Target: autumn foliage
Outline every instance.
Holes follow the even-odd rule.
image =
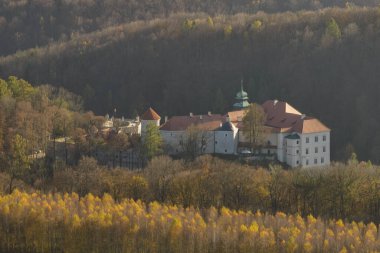
[[[27,193],[16,190],[10,195],[0,196],[0,252],[371,252],[380,250],[380,243],[377,226],[372,223],[345,223],[341,220],[324,221],[309,215],[305,219],[298,215],[289,215],[279,212],[275,215],[230,210],[226,208],[199,210],[190,207],[186,209],[173,205],[161,205],[156,202],[148,203],[126,199],[116,203],[111,196],[105,195],[101,198],[89,194],[82,198],[75,194],[55,194]]]

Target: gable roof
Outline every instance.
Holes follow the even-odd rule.
[[[264,102],[262,106],[267,116],[266,123],[267,126],[274,128],[279,132],[290,133],[290,132],[305,133],[310,133],[330,131],[331,130],[327,127],[317,119],[312,117],[308,117],[302,114],[292,106],[285,102],[274,100],[269,100]]]
[[[150,107],[141,117],[142,120],[159,120],[162,118]]]
[[[202,130],[214,130],[220,127],[220,126],[224,121],[225,123],[225,117],[221,115],[217,114],[213,114],[211,115],[204,115],[182,116],[174,116],[172,117],[165,123],[160,127],[160,130],[171,131],[184,131],[189,127],[193,125]]]
[[[228,121],[224,123],[223,122],[222,126],[217,129],[217,131],[230,131],[234,132],[236,129],[235,125],[232,122],[228,122]]]
[[[232,111],[227,113],[226,116],[227,117],[229,117],[230,121],[233,122],[237,122],[242,121],[243,117],[245,116],[246,110],[244,109],[242,110]]]
[[[302,119],[299,119],[292,129],[294,132],[303,133],[312,133],[329,131],[331,130],[327,127],[317,119],[312,117],[306,117]]]

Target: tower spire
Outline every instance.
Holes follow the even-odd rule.
[[[248,97],[248,96],[247,92],[244,91],[243,86],[243,78],[241,78],[241,88],[239,92],[236,95],[235,100],[236,98],[236,103],[232,106],[236,109],[240,110],[245,108],[249,106]]]

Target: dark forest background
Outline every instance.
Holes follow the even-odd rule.
[[[244,1],[190,1],[186,0],[168,1],[125,1],[109,0],[105,1],[25,0],[12,0],[0,2],[0,74],[3,79],[13,74],[36,84],[50,84],[63,87],[82,96],[85,102],[85,108],[100,114],[112,113],[116,107],[118,116],[132,117],[143,112],[149,106],[154,107],[162,116],[179,114],[212,112],[223,113],[230,109],[242,78],[251,100],[259,103],[274,98],[285,100],[308,115],[317,117],[332,129],[332,159],[346,159],[354,150],[360,159],[380,163],[380,104],[378,100],[380,93],[380,16],[379,1],[286,1],[280,0]]]

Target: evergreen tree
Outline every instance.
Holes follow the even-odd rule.
[[[335,20],[334,18],[331,18],[327,25],[326,32],[326,34],[331,36],[332,37],[336,39],[340,39],[341,37],[341,31],[339,26]]]
[[[163,143],[162,138],[160,134],[159,129],[156,125],[155,125],[151,123],[149,124],[148,124],[143,134],[142,143],[142,153],[144,157],[148,160],[150,160],[154,157],[162,153],[162,149]]]

